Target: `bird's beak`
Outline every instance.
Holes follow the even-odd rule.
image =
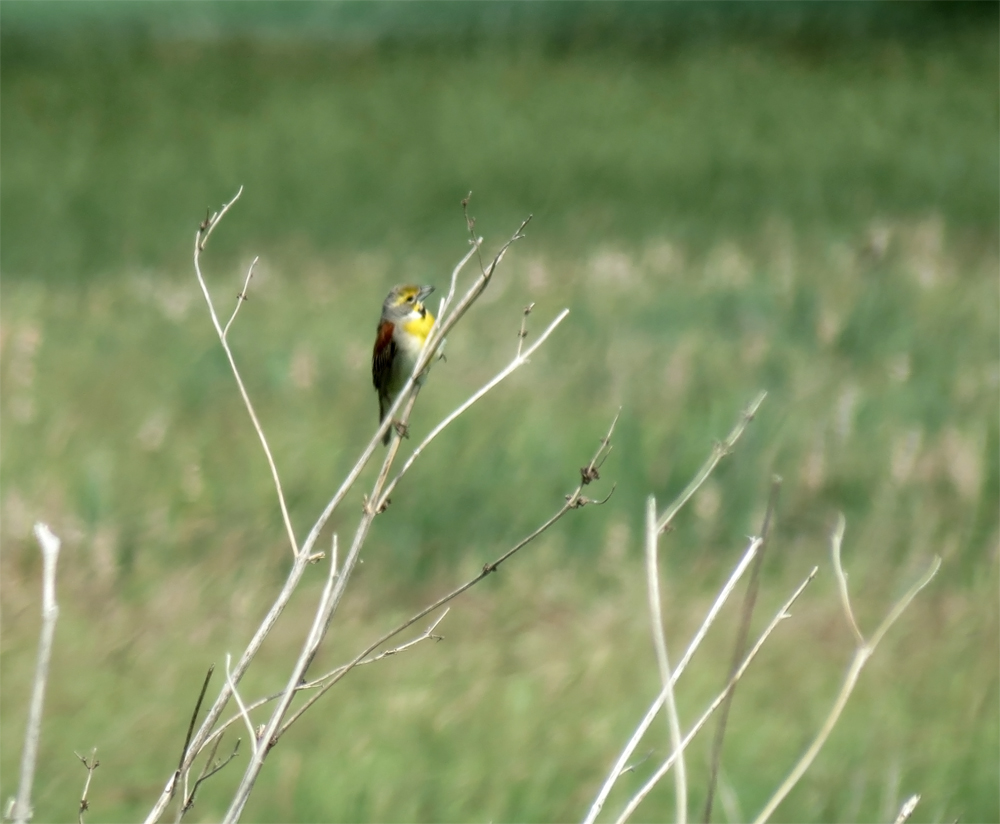
[[[434,290],[434,286],[427,285],[422,287],[421,286],[417,295],[417,300],[421,302],[429,296]]]

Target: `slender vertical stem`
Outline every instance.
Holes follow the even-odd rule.
[[[21,762],[18,792],[10,815],[17,824],[23,824],[32,818],[31,793],[36,763],[44,700],[55,627],[59,611],[55,596],[56,568],[61,542],[44,523],[36,523],[34,531],[43,555],[42,624],[37,660]]]

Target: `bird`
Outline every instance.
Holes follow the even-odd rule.
[[[434,286],[421,286],[409,284],[402,284],[394,287],[388,294],[383,304],[373,351],[372,372],[373,383],[378,395],[379,407],[379,422],[381,423],[411,374],[422,351],[435,321],[434,317],[422,303],[434,290]],[[391,428],[383,437],[383,444],[387,445],[390,439]]]

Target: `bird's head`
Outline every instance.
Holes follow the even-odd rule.
[[[422,301],[434,290],[434,286],[422,286],[407,284],[395,286],[389,293],[383,304],[382,319],[400,322],[425,317],[427,313]]]

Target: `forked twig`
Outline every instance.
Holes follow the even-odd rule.
[[[457,597],[497,570],[503,563],[559,520],[568,512],[591,503],[598,503],[581,495],[585,483],[582,479],[575,491],[566,496],[566,501],[556,513],[535,530],[495,560],[485,564],[480,573],[426,607],[379,638],[347,664],[320,678],[317,682],[329,678],[315,695],[311,696],[282,726],[280,734],[284,734],[293,723],[328,690],[342,679],[352,669],[359,664],[377,648],[424,617]],[[597,477],[592,474],[598,462],[602,460],[610,446],[610,439],[620,414],[620,409],[593,458],[583,472],[584,478]]]
[[[231,673],[233,683],[237,685],[296,589],[309,562],[315,559],[312,551],[326,522],[357,480],[378,446],[386,429],[380,429],[372,438],[356,463],[314,524],[301,549],[296,554],[284,586]],[[385,422],[387,428],[400,405],[405,402],[411,409],[417,377],[423,373],[443,341],[444,335],[485,288],[510,245],[522,236],[525,220],[516,232],[502,247],[489,267],[467,292],[457,308],[435,326],[431,336],[433,343],[425,347],[424,353],[389,413]],[[186,771],[193,760],[205,746],[231,695],[229,685],[224,685],[191,743],[181,771]],[[200,270],[199,255],[212,231],[242,192],[242,187],[237,195],[218,212],[206,219],[200,228],[195,253],[195,269],[215,327],[227,352],[228,347]],[[151,824],[159,820],[174,791],[173,774],[145,820]],[[453,287],[460,270],[473,255],[480,241],[476,239],[473,249],[463,257],[452,273]],[[276,470],[265,442],[264,447],[269,460],[284,514],[286,510]],[[230,362],[242,393],[242,383],[230,353]],[[286,527],[295,547],[290,525],[286,517]],[[263,439],[263,432],[258,427],[258,435]]]
[[[443,636],[435,635],[435,631],[450,610],[446,609],[419,635],[406,642],[359,661],[353,666],[363,666],[374,663],[408,650],[425,640],[443,640]],[[351,665],[345,664],[313,680],[297,685],[296,692],[323,688],[328,680],[344,672]],[[238,713],[229,718],[216,729],[206,741],[206,745],[217,746],[226,729],[241,720],[242,715]],[[279,698],[285,694],[283,690],[253,701],[245,707],[251,711]],[[287,728],[290,721],[284,726]]]
[[[221,325],[200,266],[200,257],[209,237],[224,216],[241,195],[243,190],[242,185],[236,195],[217,212],[200,225],[195,237],[194,260],[195,272],[209,309],[211,319],[227,357],[241,396],[265,453],[275,487],[282,516],[293,554],[297,555],[299,550],[284,497],[278,471],[267,440],[243,382],[228,341],[228,331],[245,296],[256,258],[248,273],[244,290],[238,299],[236,310],[224,329]]]
[[[211,749],[200,774],[189,794],[186,798],[180,812],[180,818],[193,807],[197,790],[203,782],[217,773],[230,763],[238,755],[241,739],[237,738],[233,751],[224,761],[215,762],[215,757],[223,736],[220,734],[214,741]]]
[[[722,458],[732,450],[748,424],[753,418],[766,396],[766,392],[760,391],[741,415],[739,420],[724,442],[715,445],[707,460],[681,493],[667,508],[657,521],[657,532],[662,533],[670,524],[675,516],[706,480]],[[605,779],[584,820],[584,824],[594,824],[614,786],[639,743],[667,699],[667,690],[663,689],[653,703]],[[671,685],[675,684],[680,674],[700,644],[719,611],[759,548],[761,539],[753,539],[744,557],[720,594],[698,632],[672,674]]]
[[[929,583],[940,567],[941,559],[936,555],[928,569],[892,608],[875,631],[870,641],[865,642],[854,618],[846,585],[846,576],[841,566],[840,547],[844,530],[844,520],[841,514],[831,537],[831,550],[835,572],[841,584],[842,603],[848,622],[853,627],[859,642],[853,658],[840,690],[827,717],[815,738],[784,781],[769,800],[755,820],[755,824],[764,824],[810,766],[837,722],[856,684],[863,668],[888,630],[919,592]]]
[[[100,762],[96,758],[96,747],[93,749],[89,760],[85,757],[77,753],[74,753],[78,759],[82,762],[87,771],[87,776],[81,797],[78,813],[78,824],[84,824],[84,815],[89,809],[88,793],[94,771],[100,766]]]

